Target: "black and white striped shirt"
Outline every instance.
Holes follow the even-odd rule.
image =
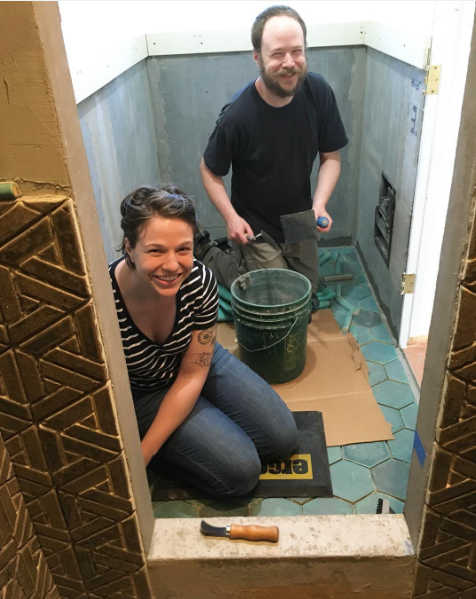
[[[163,344],[159,345],[146,336],[134,323],[126,307],[116,280],[115,269],[123,257],[110,264],[109,269],[114,295],[117,314],[131,387],[135,389],[161,389],[172,383],[178,373],[183,355],[191,341],[192,331],[210,328],[216,323],[218,307],[218,293],[216,280],[210,270],[194,258],[193,270],[178,290],[176,318],[172,331]]]

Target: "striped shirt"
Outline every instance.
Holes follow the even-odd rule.
[[[157,344],[149,338],[136,326],[127,309],[116,280],[115,269],[123,257],[110,264],[109,269],[123,346],[131,387],[135,389],[156,390],[169,386],[178,374],[182,357],[189,346],[193,331],[206,329],[214,326],[217,320],[218,302],[217,283],[211,271],[195,258],[191,273],[183,283],[177,294],[177,308],[174,326],[170,334],[163,344]]]

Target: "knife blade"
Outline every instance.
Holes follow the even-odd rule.
[[[203,535],[207,536],[224,537],[232,539],[241,539],[253,541],[262,541],[277,542],[279,538],[279,528],[275,526],[266,527],[258,525],[232,525],[224,527],[219,527],[213,526],[202,520],[200,526],[200,530]]]

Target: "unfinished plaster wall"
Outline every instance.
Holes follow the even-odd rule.
[[[236,92],[258,76],[258,70],[250,52],[207,55],[195,55],[149,58],[147,63],[156,125],[161,175],[162,179],[175,181],[196,199],[201,226],[208,229],[213,237],[225,234],[224,222],[204,192],[199,173],[198,166],[209,138],[222,107],[229,102]],[[334,222],[331,233],[322,238],[322,243],[351,243],[354,234],[357,209],[358,159],[359,155],[364,95],[365,69],[365,49],[358,47],[308,49],[309,70],[320,73],[325,77],[333,88],[350,142],[342,151],[342,174],[329,205]],[[317,177],[318,162],[317,160],[311,178],[313,191]],[[226,179],[229,186],[229,175]]]
[[[368,47],[366,66],[365,98],[360,159],[358,195],[358,211],[356,240],[384,309],[395,332],[399,327],[402,307],[401,280],[406,268],[412,209],[414,197],[423,112],[424,97],[422,93],[424,72]],[[385,262],[374,241],[375,208],[378,204],[382,171],[396,190],[396,204],[389,267]]]
[[[416,437],[410,472],[409,494],[405,507],[405,513],[418,558],[414,594],[415,599],[432,598],[471,599],[476,596],[476,311],[476,228],[475,224],[476,180],[476,104],[473,97],[476,84],[476,27],[473,34],[449,206],[441,257],[416,429]]]
[[[119,429],[119,422],[134,423],[134,415],[107,268],[62,38],[56,2],[14,2],[2,4],[2,35],[0,41],[0,60],[3,84],[0,93],[0,180],[15,179],[22,197],[4,197],[0,202],[0,343],[0,429],[39,542],[61,597],[79,599],[132,597],[142,599],[150,596],[145,567],[145,548],[149,545],[153,518],[136,427]]]
[[[119,255],[116,250],[121,241],[119,204],[130,191],[141,185],[156,185],[160,182],[157,146],[147,73],[146,62],[144,59],[78,105],[78,110],[99,219],[106,255],[109,262]]]

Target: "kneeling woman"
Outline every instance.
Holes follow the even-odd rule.
[[[165,186],[159,189],[142,186],[125,198],[121,205],[124,256],[110,265],[110,273],[139,430],[144,461],[146,466],[154,456],[183,478],[207,493],[217,496],[245,495],[257,484],[261,468],[260,459],[282,458],[292,453],[297,443],[297,432],[292,415],[282,400],[264,380],[215,342],[218,304],[217,284],[211,272],[193,256],[196,216],[192,200],[177,187]]]

